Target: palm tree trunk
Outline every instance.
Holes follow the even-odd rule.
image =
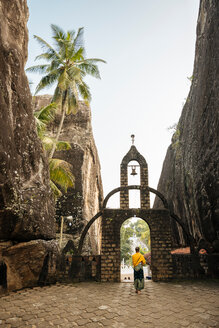
[[[62,129],[65,116],[66,111],[65,110],[65,106],[67,95],[67,89],[64,93],[62,103],[62,114],[58,129],[54,143],[51,151],[49,155],[49,158],[52,158],[54,154],[56,147],[56,145],[59,139],[60,134]]]

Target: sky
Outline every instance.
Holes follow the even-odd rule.
[[[172,132],[167,128],[178,122],[184,103],[189,91],[190,85],[188,77],[192,76],[194,57],[199,0],[63,0],[27,0],[30,14],[28,23],[29,35],[28,59],[26,68],[39,63],[33,60],[43,51],[33,36],[35,34],[52,44],[50,24],[56,24],[65,30],[76,30],[83,26],[85,30],[84,35],[87,57],[100,58],[106,60],[108,64],[99,64],[101,80],[89,77],[86,81],[90,86],[92,97],[91,107],[93,132],[99,155],[104,191],[104,195],[120,185],[120,164],[125,154],[129,151],[131,144],[131,134],[135,134],[135,145],[139,151],[145,158],[148,164],[149,174],[149,186],[156,189],[167,149],[171,141]],[[33,82],[32,89],[33,93],[41,75],[33,74],[28,74],[29,79]],[[116,207],[118,203],[118,197],[114,195],[109,203]],[[51,94],[53,90],[45,90],[40,94]],[[137,176],[129,183],[136,184]],[[131,197],[138,199],[139,195],[135,194]]]

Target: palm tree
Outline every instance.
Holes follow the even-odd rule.
[[[79,100],[81,98],[89,104],[91,97],[89,86],[84,81],[85,75],[90,75],[96,78],[100,78],[99,68],[96,64],[100,62],[106,63],[104,60],[95,58],[85,58],[85,51],[83,39],[84,28],[79,28],[77,32],[68,30],[66,34],[59,26],[51,24],[51,26],[55,47],[53,47],[40,37],[35,35],[33,36],[40,44],[45,51],[43,53],[36,57],[36,59],[43,59],[50,63],[46,64],[33,66],[28,68],[27,71],[45,74],[40,81],[36,89],[35,95],[41,90],[47,87],[50,87],[56,83],[55,92],[52,101],[60,104],[61,113],[61,117],[54,144],[49,155],[49,159],[53,157],[54,151],[62,129],[65,116],[77,112]]]
[[[55,150],[67,150],[71,148],[70,143],[63,141],[59,141],[57,142],[52,138],[46,135],[46,130],[47,126],[55,117],[55,112],[57,107],[56,103],[52,103],[47,106],[43,107],[39,110],[34,112],[34,116],[36,121],[38,135],[42,141],[43,147],[46,152],[50,151],[55,144]],[[74,177],[71,171],[72,167],[69,163],[63,160],[54,158],[49,158],[50,183],[51,188],[56,199],[62,195],[60,188],[66,192],[69,187],[74,187]]]

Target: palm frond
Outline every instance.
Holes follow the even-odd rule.
[[[45,65],[37,65],[29,67],[26,70],[26,72],[37,73],[43,74],[43,73],[47,72],[47,70],[49,66],[48,64],[43,64]]]
[[[50,53],[58,56],[58,55],[51,45],[45,41],[45,40],[40,37],[36,35],[34,35],[34,38],[38,41],[42,48],[47,50],[47,53]]]
[[[84,47],[80,47],[76,52],[74,51],[72,51],[72,55],[71,59],[74,63],[75,62],[79,61],[84,60],[85,52],[85,51]]]
[[[68,91],[68,101],[66,113],[68,115],[72,113],[72,114],[76,114],[78,109],[78,100],[75,96],[75,93],[72,93],[70,88]]]
[[[46,124],[41,121],[36,115],[35,117],[35,113],[34,113],[36,125],[37,127],[37,133],[40,139],[42,139],[44,135],[46,128]]]
[[[67,89],[69,84],[68,74],[67,73],[66,69],[64,69],[62,73],[59,77],[58,82],[58,87],[63,91]]]
[[[79,60],[78,64],[86,62],[86,63],[90,64],[94,64],[99,62],[106,63],[107,63],[105,60],[96,58],[86,58],[88,59],[84,59],[84,60],[80,62]]]
[[[79,65],[81,66],[79,66],[81,70],[87,74],[99,79],[101,78],[100,75],[99,70],[97,65],[93,64],[85,63],[85,62],[81,64]]]
[[[66,39],[68,42],[72,42],[72,40],[74,40],[75,35],[75,31],[73,30],[69,30],[71,31],[67,31],[66,38]]]
[[[69,80],[74,81],[80,79],[81,79],[81,72],[80,68],[79,68],[75,66],[71,66],[67,71]]]
[[[61,89],[57,86],[56,88],[53,96],[52,101],[58,103],[56,104],[60,104],[62,99],[62,95],[63,93]]]
[[[53,24],[50,25],[53,33],[53,37],[59,36],[57,35],[63,36],[63,38],[66,38],[65,33],[63,29],[57,25]]]
[[[67,150],[71,149],[71,146],[69,142],[63,141],[58,141],[56,144],[56,150],[60,151],[63,150]]]
[[[79,28],[76,36],[74,40],[74,46],[76,51],[81,47],[84,45],[83,34],[84,36],[84,28],[82,27],[83,28]]]
[[[50,186],[54,196],[56,199],[62,196],[62,192],[61,191],[55,184],[51,179],[50,182]]]
[[[57,70],[58,71],[60,67],[61,64],[60,59],[55,59],[53,60],[52,60],[48,69],[50,70],[48,71],[53,71]]]
[[[63,160],[51,158],[49,162],[50,172],[50,177],[52,181],[56,184],[57,184],[66,192],[68,188],[73,188],[75,179],[71,171],[72,167],[70,164]]]
[[[41,138],[43,145],[44,149],[47,151],[51,150],[54,144],[55,140],[52,138],[44,135],[42,139]]]
[[[89,103],[91,100],[91,94],[89,88],[89,87],[85,82],[81,82],[77,84],[78,89],[80,94],[82,98],[83,99],[88,101]]]
[[[42,139],[43,146],[46,151],[47,151],[51,150],[55,142],[56,144],[56,150],[59,151],[63,150],[67,150],[71,149],[71,146],[69,142],[65,141],[60,141],[56,142],[54,138],[44,135]]]
[[[36,88],[35,94],[36,94],[40,91],[45,88],[51,87],[57,80],[57,70],[55,70],[51,72],[47,75],[42,78]]]
[[[66,114],[68,115],[72,113],[75,114],[77,113],[77,111],[79,103],[78,89],[75,80],[72,80],[67,91],[68,93],[68,105],[66,110]]]
[[[54,53],[46,52],[44,53],[43,53],[35,57],[35,62],[36,60],[40,60],[42,59],[48,61],[54,60],[58,60],[60,58],[58,57],[56,52]]]
[[[43,107],[39,110],[34,112],[34,116],[36,117],[42,122],[46,124],[52,121],[55,117],[55,113],[57,108],[57,104],[54,102],[50,104],[44,107]]]

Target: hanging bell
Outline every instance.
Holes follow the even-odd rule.
[[[134,176],[137,175],[136,168],[135,166],[132,166],[132,171],[130,175]]]

